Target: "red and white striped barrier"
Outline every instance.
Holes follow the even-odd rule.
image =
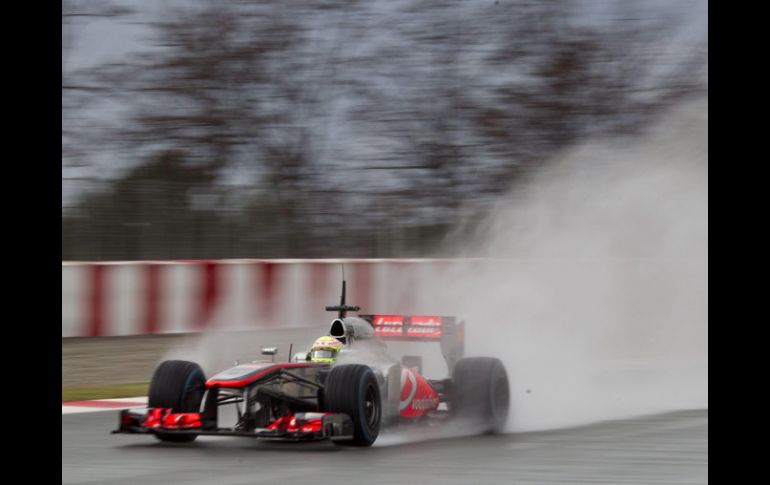
[[[327,317],[323,306],[339,303],[343,264],[348,287],[347,301],[367,312],[436,312],[436,308],[418,309],[414,296],[418,290],[428,288],[450,266],[479,260],[403,259],[368,259],[364,260],[234,260],[200,261],[86,262],[62,262],[62,337],[85,337],[194,332],[209,330],[247,329],[262,326],[307,326]]]

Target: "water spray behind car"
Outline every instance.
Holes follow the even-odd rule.
[[[472,229],[464,228],[448,239],[452,255],[488,258],[472,265],[457,265],[413,282],[421,290],[420,305],[437,305],[468,320],[467,352],[501,357],[511,377],[511,431],[538,430],[675,410],[708,408],[708,264],[708,106],[706,100],[696,100],[672,111],[643,135],[612,140],[587,141],[548,164],[498,203],[487,219],[473,226],[474,237],[466,237]]]

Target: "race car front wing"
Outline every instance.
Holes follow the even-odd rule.
[[[334,439],[352,439],[354,431],[353,422],[347,414],[337,413],[324,413],[316,412],[287,414],[277,419],[265,428],[244,429],[232,428],[218,428],[215,421],[207,420],[202,413],[172,413],[170,409],[160,408],[137,408],[120,411],[118,429],[112,431],[113,434],[138,434],[193,435],[233,436],[295,441]]]

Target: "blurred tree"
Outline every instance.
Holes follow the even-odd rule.
[[[641,18],[636,4],[619,2],[615,4],[610,16],[602,22],[579,20],[580,2],[547,1],[531,4],[529,9],[515,12],[517,19],[492,57],[496,63],[514,67],[521,74],[520,79],[494,87],[493,105],[484,106],[478,113],[486,138],[502,140],[537,149],[536,158],[550,157],[553,152],[587,137],[607,137],[636,131],[662,109],[688,96],[705,94],[703,70],[707,64],[706,38],[675,56],[666,53],[683,22],[677,17]],[[522,143],[521,132],[534,139],[538,143]]]
[[[101,94],[110,88],[99,83],[90,69],[73,65],[72,59],[79,43],[81,32],[94,22],[106,19],[121,19],[133,13],[132,9],[110,1],[76,0],[62,0],[62,178],[85,177],[81,174],[73,175],[67,169],[90,168],[89,156],[93,153],[89,147],[99,138],[95,134],[93,125],[89,122],[88,113]],[[93,175],[85,178],[93,180]]]
[[[230,201],[232,188],[220,184],[230,170],[245,171],[261,181],[262,192],[255,195],[254,201],[265,201],[265,191],[272,199],[272,220],[264,220],[250,230],[263,234],[269,224],[271,233],[279,231],[286,252],[295,253],[298,236],[306,231],[298,226],[302,199],[296,195],[306,188],[304,181],[312,163],[310,126],[307,122],[318,104],[318,93],[303,84],[302,70],[316,61],[312,57],[298,55],[304,30],[290,13],[274,5],[257,2],[228,2],[205,1],[196,5],[170,9],[156,27],[155,48],[123,63],[107,66],[98,73],[99,84],[112,87],[111,94],[130,106],[130,120],[113,134],[113,139],[138,156],[148,157],[160,150],[185,149],[184,163],[202,168],[214,177],[209,185],[199,187],[197,202],[213,212]]]
[[[207,168],[190,166],[185,163],[185,155],[178,151],[166,151],[130,170],[122,177],[110,183],[104,190],[92,192],[85,196],[76,215],[66,215],[62,223],[68,233],[62,239],[63,253],[70,254],[70,259],[127,259],[184,258],[192,257],[201,248],[197,245],[203,240],[195,236],[201,231],[200,219],[192,208],[191,199],[198,188],[209,186],[214,178]]]
[[[660,109],[707,88],[707,42],[704,34],[686,42],[676,40],[683,18],[654,15],[655,9],[639,10],[636,3],[619,1],[601,15],[587,11],[587,3],[555,0],[491,2],[358,2],[345,0],[264,2],[207,0],[168,8],[156,24],[153,48],[119,62],[87,71],[77,92],[124,107],[128,115],[105,136],[96,137],[80,107],[65,92],[63,67],[63,151],[78,148],[90,156],[68,156],[69,160],[85,160],[119,152],[142,163],[102,189],[83,197],[77,209],[63,220],[63,258],[403,256],[423,254],[461,219],[477,217],[526,172],[583,138],[631,133],[650,121]],[[63,60],[67,18],[63,3]],[[65,123],[84,143],[65,135]]]
[[[372,125],[371,130],[398,139],[400,148],[392,152],[394,170],[404,170],[397,189],[412,186],[415,204],[445,207],[449,214],[458,215],[457,205],[472,198],[488,202],[508,190],[517,177],[569,146],[588,137],[610,137],[634,132],[652,120],[661,110],[689,96],[706,93],[707,40],[703,36],[684,48],[675,42],[683,20],[676,17],[640,18],[637,4],[617,2],[606,19],[592,21],[580,13],[587,3],[548,0],[507,2],[475,6],[460,1],[437,3],[413,2],[406,11],[411,21],[395,28],[398,37],[359,61],[372,63],[379,59],[389,59],[391,67],[380,82],[361,82],[362,97],[371,100],[353,114],[364,125]],[[399,90],[380,90],[385,82],[396,84],[403,78],[411,80]],[[674,56],[669,51],[672,41],[681,48]]]

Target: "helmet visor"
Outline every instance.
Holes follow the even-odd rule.
[[[316,350],[312,350],[311,355],[311,359],[330,359],[335,357],[337,352],[332,350],[324,349],[318,349]]]

